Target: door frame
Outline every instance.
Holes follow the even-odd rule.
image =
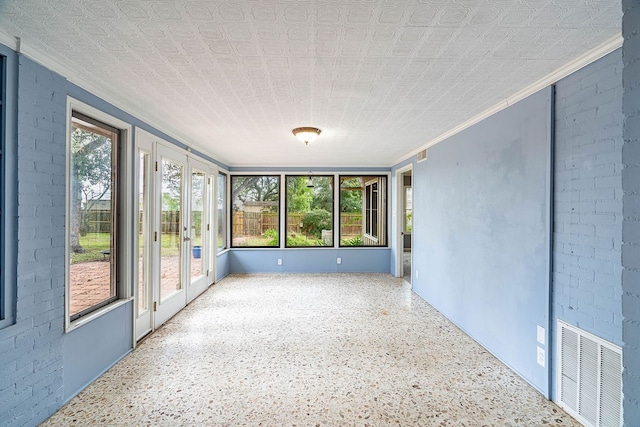
[[[139,259],[138,239],[139,231],[139,222],[133,220],[139,211],[138,201],[140,168],[139,161],[140,149],[149,152],[147,209],[145,213],[148,224],[148,235],[144,236],[147,256],[142,265],[147,271],[145,279],[147,280],[148,312],[138,313],[139,294],[138,285],[139,271],[138,262],[134,263],[132,270],[134,305],[133,315],[134,347],[139,340],[153,331],[163,323],[178,312],[205,290],[214,282],[216,269],[214,240],[215,208],[210,204],[215,202],[215,191],[218,169],[215,164],[191,153],[140,128],[135,128],[134,164],[131,169],[134,173],[134,189],[131,225],[133,231],[131,256],[133,261]],[[157,242],[153,240],[154,232],[160,233],[160,223],[161,216],[159,212],[161,197],[161,168],[156,169],[156,162],[160,165],[163,157],[180,163],[183,167],[182,198],[181,203],[182,219],[180,241],[183,246],[181,275],[182,289],[163,302],[159,300],[160,274],[160,235]],[[190,221],[191,181],[191,171],[194,164],[197,170],[205,173],[206,193],[206,216],[211,226],[206,238],[209,254],[205,260],[204,268],[210,273],[198,282],[196,286],[192,286],[190,278],[186,271],[190,261],[191,245],[185,245],[183,227],[188,226]],[[175,309],[163,314],[158,311],[162,303]]]
[[[133,263],[134,327],[134,343],[154,330],[153,293],[153,289],[151,285],[154,281],[153,270],[151,263],[153,250],[153,246],[150,237],[154,222],[155,209],[153,185],[154,179],[153,165],[155,161],[155,143],[151,134],[136,127],[135,133],[134,200],[134,216],[139,214],[140,171],[139,157],[140,151],[144,150],[148,155],[146,183],[147,192],[145,201],[147,205],[144,214],[148,232],[142,236],[146,251],[146,255],[141,267],[147,271],[144,276],[147,300],[147,309],[139,314],[139,272],[140,268],[138,238],[140,234],[139,221],[133,221],[133,259],[138,261]]]
[[[412,178],[412,195],[414,186],[413,173],[413,163],[409,164],[396,170],[395,179],[396,179],[395,204],[396,208],[395,217],[396,263],[395,273],[396,273],[395,277],[404,277],[404,267],[403,262],[404,246],[404,240],[403,236],[404,230],[404,216],[405,204],[403,175],[408,172],[411,172]],[[413,271],[413,237],[412,235],[411,244],[411,265]],[[413,286],[413,275],[412,277],[412,288]]]

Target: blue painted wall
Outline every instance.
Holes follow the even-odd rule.
[[[544,394],[548,394],[549,380],[548,362],[544,368],[536,363],[536,325],[542,326],[548,331],[549,316],[550,202],[551,121],[552,91],[547,88],[475,125],[429,149],[428,161],[415,165],[413,173],[414,187],[413,259],[414,263],[413,290],[421,296]]]
[[[556,323],[559,319],[576,326],[618,345],[622,345],[622,276],[621,253],[622,227],[622,51],[618,50],[556,83],[554,174],[554,223],[553,246],[552,337],[556,335]],[[555,371],[551,396],[555,397]]]
[[[624,14],[622,26],[624,41],[622,52],[623,66],[623,109],[624,119],[623,136],[624,140],[623,153],[624,174],[622,179],[624,211],[622,245],[623,285],[622,307],[623,313],[623,340],[625,344],[623,351],[624,370],[623,375],[623,386],[624,398],[623,407],[625,427],[640,426],[640,251],[640,31],[640,3],[636,0],[622,0]]]
[[[17,183],[19,194],[17,213],[17,234],[5,238],[17,241],[17,286],[16,323],[0,332],[0,425],[34,425],[46,418],[59,408],[63,401],[64,247],[66,106],[65,80],[22,56],[18,56],[18,69],[11,72],[18,83],[17,126]]]
[[[128,353],[132,349],[133,307],[132,301],[93,320],[88,324],[73,330],[65,335],[64,350],[64,400],[68,401],[97,378]]]
[[[358,249],[354,248],[342,249],[325,248],[321,249],[306,248],[302,249],[239,249],[231,250],[229,254],[229,265],[230,273],[303,273],[352,272],[370,272],[389,273],[390,248],[374,248]],[[337,264],[337,258],[341,258],[341,264]],[[278,266],[278,259],[282,259],[282,264]]]
[[[622,108],[622,50],[617,50],[557,83],[555,90],[554,123],[554,171],[552,263],[553,267],[550,306],[550,328],[547,338],[547,346],[550,351],[551,398],[555,398],[555,325],[559,318],[619,345],[624,341],[627,349],[632,348],[634,356],[640,343],[638,293],[628,292],[624,294],[636,304],[625,304],[623,299],[621,251],[623,231],[622,220],[623,205],[622,168],[623,161],[622,140],[623,121]],[[632,212],[639,190],[630,187],[624,215],[629,219],[627,236],[639,236],[631,224],[640,214]],[[633,395],[639,395],[640,362],[636,362],[626,349],[625,364],[635,366],[636,376],[629,380],[631,369],[625,369],[625,388],[634,382]],[[437,146],[429,149],[430,160],[426,164],[414,165],[414,191],[419,194],[424,183],[422,177]],[[421,200],[413,200],[416,220],[424,215],[430,215],[430,206]],[[623,327],[623,307],[627,307],[637,318]],[[640,150],[630,151],[625,156],[633,167],[640,171],[640,155],[634,160],[629,157]],[[639,268],[627,270],[628,283],[637,283]],[[414,258],[414,269],[425,269],[424,254]],[[627,399],[626,405],[634,408],[632,413],[637,415],[637,399]],[[392,240],[392,272],[395,266],[395,240]],[[395,177],[395,171],[413,160],[408,159],[392,169]],[[423,240],[414,228],[415,244]],[[640,182],[640,178],[629,178],[629,184]],[[421,286],[422,280],[414,278],[415,286]],[[628,330],[628,339],[622,335]]]
[[[216,282],[221,280],[229,274],[229,251],[225,251],[216,255]]]

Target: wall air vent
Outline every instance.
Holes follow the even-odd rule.
[[[622,426],[622,353],[621,348],[571,325],[558,320],[558,344],[559,354],[557,366],[557,392],[556,399],[558,404],[571,415],[584,424],[591,427]]]
[[[423,161],[426,161],[428,156],[427,149],[424,149],[417,154],[417,162],[419,163]]]

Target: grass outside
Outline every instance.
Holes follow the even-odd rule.
[[[110,249],[110,233],[88,233],[80,238],[80,244],[86,252],[82,253],[71,253],[71,264],[86,262],[106,260],[107,256],[101,252]],[[172,234],[166,233],[161,235],[160,241],[161,243],[161,256],[175,256],[179,254],[179,236]],[[197,237],[192,241],[192,245],[201,245],[202,237]],[[142,239],[140,239],[140,247],[142,247]]]

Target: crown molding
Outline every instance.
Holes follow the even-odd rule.
[[[449,138],[474,125],[500,111],[553,84],[621,47],[623,43],[623,36],[620,34],[611,38],[605,42],[594,48],[532,84],[517,92],[509,97],[502,100],[475,116],[434,138],[422,146],[395,160],[388,166],[393,166],[411,157],[417,156],[419,152],[435,145]]]
[[[0,43],[8,47],[14,51],[18,52],[20,47],[19,45],[20,43],[18,38],[7,33],[0,29]]]

